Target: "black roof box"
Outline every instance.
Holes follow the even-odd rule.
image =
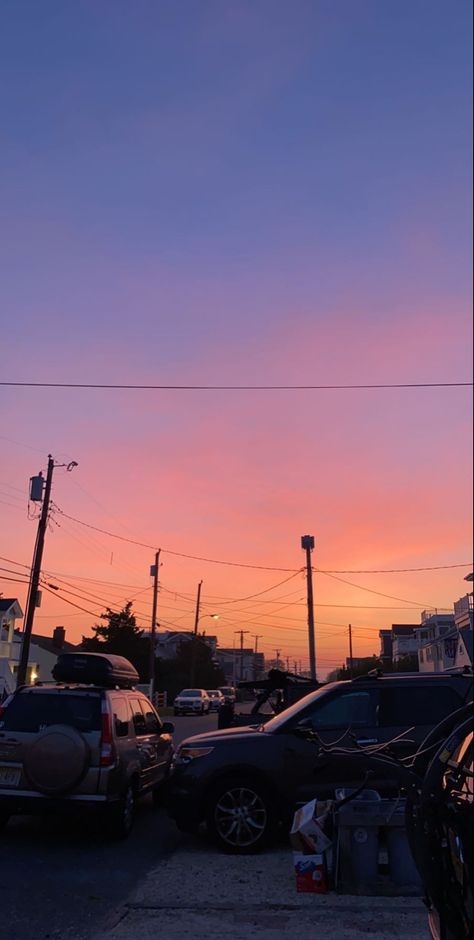
[[[57,662],[53,670],[53,678],[59,682],[93,684],[108,688],[118,687],[124,689],[131,688],[139,682],[139,676],[133,665],[124,657],[111,654],[72,652],[59,654]]]

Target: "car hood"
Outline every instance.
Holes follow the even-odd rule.
[[[242,738],[249,739],[257,736],[262,737],[262,732],[258,731],[256,726],[252,727],[248,726],[238,727],[225,729],[208,732],[192,736],[180,742],[179,748],[184,745],[188,746],[190,745],[195,746],[200,744],[215,743],[224,743],[230,739],[238,739]]]

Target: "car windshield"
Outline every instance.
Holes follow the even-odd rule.
[[[179,697],[200,697],[201,695],[201,690],[185,689],[187,690],[183,690],[180,694]]]
[[[6,708],[0,722],[0,731],[36,733],[45,727],[57,724],[67,725],[81,732],[101,731],[101,701],[100,694],[86,693],[78,695],[67,692],[48,693],[39,691],[22,692],[14,696]]]
[[[322,698],[331,690],[342,684],[338,682],[334,682],[323,686],[319,689],[310,693],[299,700],[279,714],[267,722],[262,726],[262,730],[270,732],[278,731],[288,721],[295,717],[308,706]]]
[[[232,694],[235,692],[234,691],[233,687],[221,687],[220,690],[222,694]]]

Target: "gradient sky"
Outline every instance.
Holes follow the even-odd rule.
[[[471,0],[252,0],[245,1],[14,0],[0,7],[0,299],[3,380],[199,384],[308,384],[465,381],[471,380]],[[308,531],[316,536],[315,566],[336,570],[427,566],[470,562],[471,397],[468,389],[332,392],[105,392],[0,390],[0,475],[1,555],[28,565],[36,526],[26,518],[27,480],[45,464],[46,453],[80,462],[73,474],[57,471],[54,499],[69,515],[164,549],[270,567],[297,569],[303,562],[299,536]],[[307,661],[302,576],[252,601],[224,603],[265,590],[289,574],[193,562],[163,553],[160,622],[190,627],[196,583],[203,578],[204,614],[220,613],[219,623],[201,621],[230,646],[239,627],[261,634],[260,648]],[[346,655],[346,623],[355,624],[355,655],[377,650],[377,630],[394,622],[419,622],[421,606],[449,607],[465,591],[464,570],[393,575],[342,575],[355,583],[417,604],[385,599],[318,574],[314,585],[321,675]],[[46,541],[45,568],[66,575],[94,613],[144,588],[136,603],[142,625],[150,618],[149,552],[91,532],[57,516]],[[47,596],[34,629],[46,633],[61,622],[73,641],[89,630],[93,618]],[[0,591],[25,599],[25,585],[4,582]],[[78,576],[114,584],[78,581]]]

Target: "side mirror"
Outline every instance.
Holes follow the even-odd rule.
[[[160,730],[160,734],[167,734],[171,735],[175,732],[175,727],[173,723],[171,722],[164,722]]]
[[[117,737],[128,737],[129,726],[128,721],[122,721],[116,718],[115,721],[115,729]]]

